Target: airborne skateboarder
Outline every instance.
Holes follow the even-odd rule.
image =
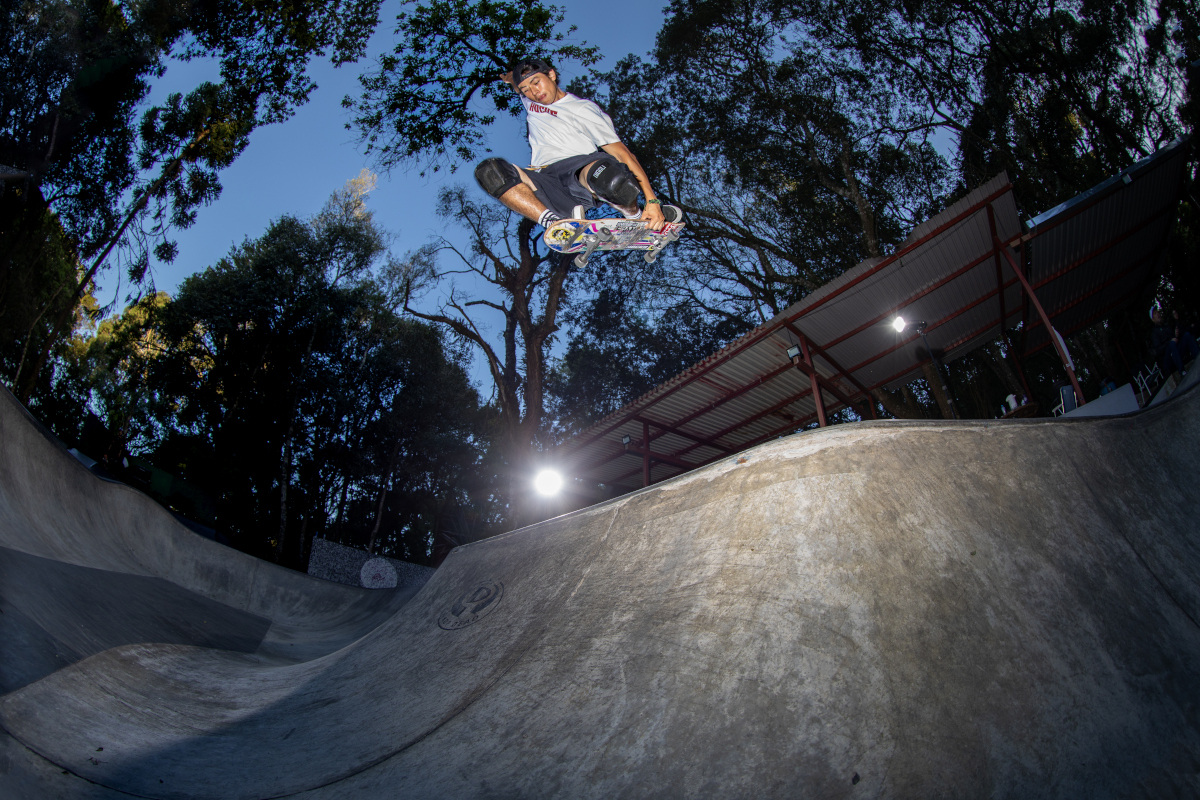
[[[524,170],[500,158],[489,158],[478,164],[474,175],[482,188],[512,210],[547,228],[561,218],[578,218],[599,199],[620,210],[628,219],[644,219],[652,230],[661,230],[666,222],[677,222],[683,217],[679,208],[662,204],[653,191],[648,176],[632,152],[619,140],[610,117],[595,103],[560,90],[556,71],[545,60],[533,58],[519,61],[512,72],[505,73],[500,77],[520,94],[525,109],[533,165]],[[638,210],[638,193],[646,196],[645,211]]]

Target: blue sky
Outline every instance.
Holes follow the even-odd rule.
[[[260,129],[253,134],[248,149],[220,176],[224,191],[215,203],[200,210],[196,223],[187,230],[174,233],[181,251],[173,265],[154,265],[155,287],[173,294],[184,278],[217,262],[233,245],[262,234],[270,221],[288,213],[304,218],[315,214],[332,192],[373,164],[363,154],[353,132],[345,129],[348,114],[340,105],[345,94],[358,94],[357,77],[368,61],[335,69],[327,62],[313,63],[310,73],[318,85],[309,102],[285,123]],[[443,224],[433,211],[439,189],[454,182],[473,184],[469,167],[454,174],[421,178],[415,170],[382,174],[368,202],[380,222],[396,236],[394,250],[401,254],[443,233]],[[558,3],[566,12],[566,24],[579,26],[572,39],[599,46],[605,59],[597,66],[604,70],[629,53],[646,54],[662,22],[662,3],[614,0],[601,4],[570,0]],[[173,63],[149,100],[155,103],[172,91],[186,91],[201,81],[217,79],[216,65],[208,62]],[[496,154],[520,163],[529,156],[520,121],[505,118],[492,127],[489,144]],[[385,0],[379,28],[370,43],[368,59],[392,49],[394,21],[400,6],[397,0]],[[111,268],[100,276],[100,303],[111,302],[118,290],[116,273]],[[568,77],[580,68],[567,64]],[[130,287],[120,286],[121,301]]]

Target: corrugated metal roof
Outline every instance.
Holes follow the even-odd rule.
[[[1003,173],[915,229],[894,255],[866,260],[729,345],[572,438],[556,451],[561,466],[571,474],[605,484],[632,488],[641,484],[644,428],[648,425],[652,483],[810,424],[818,414],[809,376],[793,364],[786,351],[804,338],[812,347],[812,366],[823,379],[821,395],[827,412],[864,399],[871,388],[897,388],[917,378],[929,357],[912,327],[898,334],[890,324],[899,313],[911,322],[926,321],[929,343],[949,361],[996,337],[1003,326],[1014,329],[1023,320],[1026,352],[1047,342],[1042,326],[1032,324],[1017,276],[1000,248],[1020,242],[1035,255],[1026,273],[1055,324],[1065,335],[1124,297],[1147,276],[1173,217],[1186,148],[1177,143],[1072,201],[1030,221],[1031,233],[1024,236],[1009,181]]]
[[[1028,221],[1029,279],[1055,327],[1065,336],[1099,320],[1132,298],[1148,277],[1158,273],[1185,176],[1189,141],[1180,139],[1088,191]],[[1033,313],[1029,312],[1022,350],[1028,354],[1050,344],[1046,330]]]

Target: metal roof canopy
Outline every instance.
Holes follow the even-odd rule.
[[[870,390],[899,388],[919,376],[929,357],[913,329],[898,334],[889,323],[897,315],[927,321],[929,343],[951,361],[1004,333],[1013,351],[1028,355],[1052,343],[1037,310],[1038,300],[1053,324],[1065,337],[1107,315],[1129,299],[1158,266],[1182,184],[1188,144],[1179,140],[1077,197],[1029,221],[1023,234],[1008,176],[1003,173],[915,229],[894,255],[866,260],[745,335],[562,444],[556,454],[563,469],[575,476],[627,489],[660,481],[824,419],[826,412],[849,406],[862,416],[876,414]],[[1020,327],[1020,342],[1013,342],[1007,330]],[[790,359],[787,350],[799,346],[801,355]],[[1032,303],[1023,283],[1037,295]]]

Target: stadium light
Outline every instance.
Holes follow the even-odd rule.
[[[898,332],[902,332],[905,328],[907,324],[905,320],[902,316],[897,316],[892,323],[892,327]]]
[[[563,483],[562,477],[557,471],[550,469],[544,469],[537,474],[534,481],[534,485],[537,492],[544,496],[552,496],[556,494],[561,490]]]

